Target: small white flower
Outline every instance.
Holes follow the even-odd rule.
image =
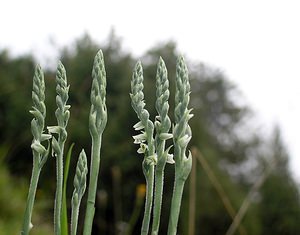
[[[160,127],[161,123],[159,121],[155,121],[154,124],[155,128],[158,129]]]
[[[48,126],[47,128],[49,133],[55,134],[59,134],[60,133],[60,129],[62,129],[58,126]]]
[[[144,126],[140,120],[139,122],[134,125],[133,128],[138,131],[139,130],[145,129],[144,128]]]
[[[140,144],[146,141],[147,136],[146,133],[142,132],[144,133],[133,136],[134,142],[134,144]]]
[[[169,133],[161,133],[159,136],[161,140],[167,140],[172,138],[173,136],[173,134]]]
[[[157,164],[157,154],[153,154],[153,155],[146,157],[146,161],[147,161],[152,164],[155,165]]]
[[[140,144],[140,148],[136,151],[140,154],[144,154],[148,148],[148,146],[146,144],[142,143]]]
[[[41,145],[39,141],[34,140],[32,144],[31,143],[31,148],[38,153],[41,154],[41,155],[45,153],[46,151],[45,147],[42,145]]]
[[[173,160],[174,155],[169,153],[170,149],[174,146],[172,145],[170,146],[165,150],[164,154],[164,158],[166,158],[166,162],[170,164],[174,164],[175,163],[174,158]]]
[[[155,115],[155,120],[161,121],[161,118],[158,114],[156,117]]]
[[[188,119],[190,119],[195,115],[190,113],[194,110],[192,108],[188,110],[189,116],[188,114]]]
[[[186,147],[189,142],[191,138],[191,136],[185,135],[178,140],[180,147],[184,148],[185,147]]]
[[[41,142],[46,141],[44,140],[48,140],[52,138],[52,135],[50,134],[42,134],[41,137]]]
[[[167,163],[172,164],[176,163],[175,162],[173,157],[175,156],[172,154],[167,154]]]

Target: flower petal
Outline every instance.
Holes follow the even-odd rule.
[[[175,162],[173,157],[175,156],[172,154],[167,154],[167,163],[172,164],[176,163]]]
[[[185,135],[178,140],[180,147],[184,148],[185,147],[186,147],[189,142],[191,138],[191,136]]]
[[[172,138],[173,136],[173,134],[169,133],[161,133],[159,136],[161,140],[167,140]]]
[[[134,125],[133,128],[138,131],[139,130],[145,129],[144,128],[144,126],[140,120],[139,122]]]
[[[139,144],[145,142],[146,141],[146,137],[147,137],[145,133],[141,133],[143,134],[140,134],[133,136],[133,138],[135,141],[134,142],[135,144]]]
[[[141,143],[140,146],[140,147],[137,151],[138,153],[143,154],[145,153],[148,148],[149,147],[145,144]]]
[[[58,126],[48,126],[47,128],[49,133],[57,134],[60,133],[60,127]]]

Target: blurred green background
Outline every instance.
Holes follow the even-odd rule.
[[[193,149],[193,163],[195,167],[189,179],[186,183],[178,230],[178,234],[194,234],[209,235],[226,234],[244,199],[250,203],[235,234],[250,235],[270,234],[291,235],[300,234],[300,212],[299,187],[293,178],[288,167],[289,155],[285,147],[279,128],[275,125],[271,137],[259,134],[255,127],[255,114],[245,102],[240,102],[243,98],[239,91],[218,68],[186,59],[190,74],[192,91],[191,100],[194,116],[190,123],[194,135],[189,146]],[[70,91],[71,116],[69,121],[67,146],[75,143],[71,163],[68,190],[68,200],[72,196],[74,170],[79,152],[83,147],[89,157],[91,142],[88,130],[88,118],[90,106],[91,69],[96,52],[101,48],[104,52],[107,76],[107,93],[108,123],[104,133],[101,154],[101,167],[97,197],[97,205],[93,230],[93,234],[124,234],[129,225],[132,226],[132,234],[139,234],[143,211],[142,203],[144,178],[141,166],[142,158],[136,152],[137,146],[133,144],[132,135],[136,134],[132,126],[137,122],[137,118],[130,105],[129,93],[132,70],[137,60],[141,59],[144,69],[146,106],[154,120],[155,114],[155,83],[156,65],[161,55],[167,65],[171,91],[170,106],[170,117],[173,118],[175,65],[178,52],[175,42],[161,43],[150,49],[140,58],[136,58],[129,52],[123,50],[121,40],[112,32],[104,43],[100,45],[92,40],[88,35],[84,35],[68,47],[58,48],[59,56],[66,68]],[[32,166],[30,120],[32,79],[36,60],[30,55],[13,57],[8,50],[2,49],[0,53],[0,195],[0,234],[16,234],[20,231]],[[38,188],[34,210],[32,235],[52,234],[53,208],[55,189],[55,159],[50,156],[42,171]],[[55,69],[48,66],[44,67],[46,87],[47,126],[55,125]],[[174,166],[167,164],[160,234],[166,234],[168,217],[173,184]],[[255,189],[250,197],[246,197],[252,188],[263,176],[265,181]],[[82,228],[82,219],[85,202],[83,198],[79,229],[80,235]]]

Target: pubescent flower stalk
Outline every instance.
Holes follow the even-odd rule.
[[[155,136],[155,143],[157,154],[157,162],[155,170],[155,186],[154,203],[153,214],[152,235],[157,235],[159,231],[160,218],[161,214],[161,208],[163,191],[164,169],[167,162],[174,163],[173,157],[168,152],[170,148],[165,151],[165,142],[167,139],[172,138],[172,134],[168,133],[172,124],[168,115],[169,107],[168,101],[169,97],[169,82],[167,76],[167,70],[164,61],[160,57],[157,69],[156,80],[156,109],[158,113],[157,119],[155,122],[156,135]]]
[[[153,136],[154,128],[153,122],[149,118],[149,112],[143,107],[145,106],[143,90],[143,72],[141,62],[138,62],[135,67],[132,78],[131,83],[131,104],[138,117],[140,121],[134,126],[135,130],[143,130],[142,133],[133,137],[135,139],[134,143],[140,144],[140,149],[137,151],[140,153],[144,153],[144,159],[142,164],[143,172],[145,176],[146,182],[146,197],[144,215],[141,231],[141,235],[147,235],[148,233],[151,215],[153,196],[154,174],[154,165],[156,164],[157,158],[155,152],[155,147],[154,140]],[[146,142],[147,144],[143,143]]]
[[[181,202],[184,184],[191,170],[192,163],[192,159],[190,151],[188,158],[186,155],[186,149],[189,142],[191,138],[191,129],[188,123],[189,119],[193,116],[188,108],[190,97],[190,86],[188,76],[188,71],[186,65],[182,56],[177,59],[176,74],[176,80],[175,103],[175,109],[174,113],[175,117],[175,126],[173,130],[174,155],[175,163],[175,178],[173,194],[171,204],[171,208],[169,221],[168,228],[168,235],[176,235]]]
[[[91,108],[89,118],[89,129],[92,140],[91,161],[88,194],[87,203],[84,226],[84,235],[90,235],[92,231],[92,227],[95,210],[95,202],[97,187],[98,177],[100,165],[100,152],[101,146],[102,134],[106,126],[107,120],[107,111],[105,102],[106,98],[106,75],[103,54],[101,50],[95,56],[93,68],[92,73],[92,79],[93,77],[91,92]]]
[[[44,76],[41,68],[38,64],[35,69],[33,80],[33,90],[32,92],[33,108],[30,112],[34,117],[31,123],[31,129],[33,136],[33,140],[31,146],[33,154],[33,167],[30,185],[27,200],[22,229],[21,235],[28,235],[30,230],[32,226],[31,220],[33,208],[39,177],[41,170],[47,159],[49,152],[49,140],[52,136],[44,133],[44,129],[46,113],[46,108],[44,103],[45,97],[45,89]],[[46,140],[48,141],[48,145],[47,150],[41,143]]]
[[[87,160],[86,155],[84,150],[82,150],[79,156],[76,169],[76,173],[74,179],[74,189],[72,198],[72,202],[71,225],[71,235],[76,235],[77,230],[78,220],[79,211],[81,200],[84,194],[86,187],[86,176],[88,171],[87,164]]]
[[[57,94],[56,99],[57,109],[55,113],[57,121],[57,126],[52,126],[48,127],[49,133],[57,135],[57,137],[53,136],[52,141],[52,153],[56,158],[56,192],[54,210],[54,229],[55,235],[61,235],[61,217],[62,205],[63,183],[63,163],[64,147],[67,137],[67,133],[66,129],[70,115],[69,108],[70,110],[70,105],[67,105],[69,87],[67,83],[67,78],[65,69],[62,63],[59,62],[56,75],[56,92]]]

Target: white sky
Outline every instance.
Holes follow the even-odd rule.
[[[259,114],[259,121],[263,131],[267,130],[273,123],[279,123],[291,155],[291,168],[300,183],[300,154],[299,135],[300,129],[300,2],[289,0],[234,0],[199,0],[191,1],[161,0],[143,1],[133,0],[121,1],[112,0],[108,1],[84,0],[54,0],[50,1],[36,0],[19,1],[15,0],[3,0],[0,5],[0,48],[8,48],[15,54],[27,52],[32,52],[40,59],[50,58],[54,55],[53,50],[49,42],[51,37],[59,46],[67,45],[86,31],[96,40],[100,42],[107,37],[111,27],[115,28],[117,35],[122,37],[126,49],[133,51],[135,55],[140,55],[156,43],[172,39],[176,41],[182,53],[193,60],[205,62],[221,68],[232,81],[237,84],[244,94],[247,101]]]

